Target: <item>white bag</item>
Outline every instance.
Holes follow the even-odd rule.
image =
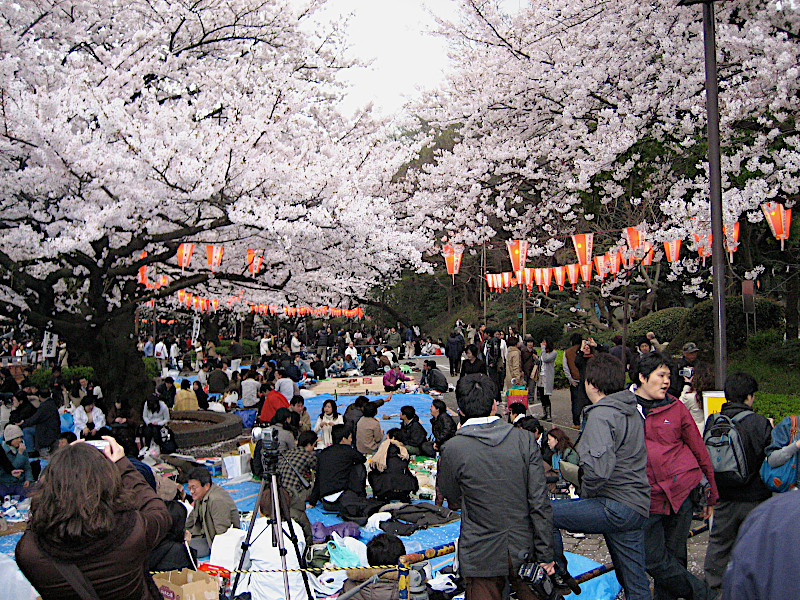
[[[226,569],[232,571],[238,567],[239,562],[241,555],[241,545],[247,532],[232,526],[225,533],[216,535],[213,541],[210,554],[209,563]]]

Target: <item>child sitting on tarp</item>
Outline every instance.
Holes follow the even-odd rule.
[[[382,442],[370,461],[370,472],[367,476],[375,498],[389,502],[409,502],[411,493],[415,492],[420,488],[417,479],[409,470],[409,453],[403,444],[397,440],[397,436],[400,430],[396,428],[387,431],[387,439]]]
[[[398,564],[399,558],[405,554],[405,549],[401,540],[393,534],[380,534],[367,543],[367,558],[370,566],[385,566]],[[366,585],[352,596],[349,600],[399,600],[398,569],[394,569],[380,575],[377,581]],[[383,572],[379,569],[347,569],[348,578],[344,583],[341,594],[363,584],[373,576]]]

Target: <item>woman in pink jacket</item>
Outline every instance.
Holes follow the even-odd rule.
[[[709,518],[718,499],[711,460],[690,412],[678,399],[667,394],[670,383],[669,359],[656,351],[642,356],[639,360],[637,374],[639,384],[635,392],[640,410],[645,418],[645,441],[647,452],[647,472],[651,490],[650,515],[645,532],[646,567],[655,584],[654,600],[685,598],[703,599],[710,597],[704,582],[687,571],[687,539],[695,506],[694,492],[706,478],[707,484],[702,486],[705,491],[706,505],[703,509],[703,519]]]

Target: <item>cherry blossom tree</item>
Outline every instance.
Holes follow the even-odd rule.
[[[458,68],[444,89],[432,92],[416,111],[422,121],[436,131],[455,130],[458,142],[419,169],[410,171],[404,182],[410,208],[433,216],[419,221],[434,238],[446,235],[471,246],[493,237],[524,237],[534,242],[531,254],[543,263],[554,254],[560,264],[574,261],[568,234],[595,231],[599,250],[623,246],[622,227],[639,226],[653,242],[679,237],[686,239],[683,262],[672,264],[671,278],[684,277],[685,291],[704,295],[706,275],[696,257],[693,234],[709,234],[705,141],[705,103],[702,32],[699,7],[680,8],[674,0],[546,0],[533,2],[513,16],[505,15],[492,0],[461,0],[461,21],[441,24],[441,33],[451,39]],[[800,188],[800,137],[796,127],[800,65],[800,14],[791,4],[760,0],[732,0],[717,5],[725,223],[762,221],[759,204],[772,198],[792,204]],[[604,296],[615,292],[612,281],[602,288]]]
[[[172,297],[180,288],[224,303],[232,295],[256,302],[314,301],[333,304],[396,276],[402,267],[422,268],[420,242],[396,225],[396,210],[389,200],[391,178],[414,146],[397,141],[365,112],[346,119],[336,109],[342,91],[336,73],[352,64],[335,26],[321,30],[309,20],[322,2],[278,0],[204,0],[197,2],[130,0],[18,0],[0,5],[0,312],[62,335],[79,361],[92,365],[106,394],[140,399],[148,386],[133,338],[134,308],[146,300]],[[225,245],[222,264],[212,270],[205,263],[205,244]],[[189,266],[180,267],[175,252],[183,242],[197,244]],[[249,247],[263,257],[263,270],[250,274],[245,255]],[[136,281],[142,266],[151,282],[167,276],[166,285],[150,290]]]

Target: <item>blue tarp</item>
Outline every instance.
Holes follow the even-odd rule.
[[[407,405],[413,406],[426,432],[431,433],[430,418],[430,409],[432,397],[427,394],[406,394],[394,393],[390,401],[379,408],[377,417],[381,423],[382,428],[385,432],[392,428],[399,428],[401,424],[399,415],[401,407]],[[323,394],[305,399],[306,410],[311,417],[312,426],[321,412],[324,401],[328,399],[335,399],[333,394]],[[343,414],[347,407],[355,400],[355,396],[340,396],[337,400],[338,414]],[[385,399],[389,394],[365,395],[369,400]]]

